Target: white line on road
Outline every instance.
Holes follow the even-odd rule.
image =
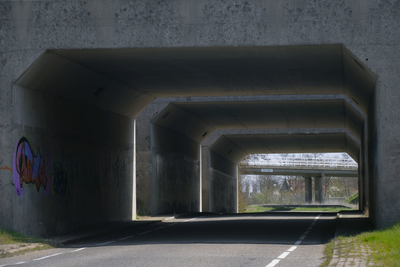
[[[279,263],[281,261],[279,260],[275,260],[277,259],[273,260],[272,262],[265,266],[266,267],[272,267]]]
[[[15,263],[14,265],[18,265],[26,263],[24,262],[17,262],[19,263]]]
[[[143,232],[136,235],[141,235],[146,234],[151,232],[153,231],[145,231],[147,232]]]
[[[135,236],[136,235],[130,235],[132,236],[128,236],[123,238],[117,239],[121,241]]]
[[[297,246],[293,246],[290,248],[285,252],[280,255],[265,267],[272,267],[278,264],[281,261],[278,259],[283,259],[287,257],[290,253],[290,252],[294,251],[297,247],[298,244],[299,246],[306,237],[309,232],[310,234],[311,229],[312,229],[316,222],[316,220],[318,220],[321,215],[321,214],[314,218],[314,219],[307,231],[300,237],[298,241],[295,242],[295,245]]]
[[[289,252],[286,252],[282,253],[279,257],[278,255],[278,259],[283,259],[291,253]]]
[[[63,254],[64,253],[58,253],[54,254],[47,256],[35,259],[33,261],[43,260],[44,259],[52,257]]]
[[[77,249],[69,252],[73,253],[71,252],[77,252],[85,249],[87,248],[81,248]]]
[[[188,222],[190,220],[186,220],[183,222]]]
[[[170,218],[166,218],[165,221],[172,219],[174,219],[174,217],[168,217]]]
[[[108,242],[96,244],[97,246],[109,244],[117,241],[110,241]]]

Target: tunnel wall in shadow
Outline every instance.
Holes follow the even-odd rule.
[[[392,223],[382,223],[383,217],[379,216],[378,204],[377,202],[379,198],[378,185],[378,148],[377,123],[376,90],[375,90],[371,98],[368,111],[368,118],[367,122],[368,126],[368,140],[367,144],[368,148],[368,189],[369,197],[368,201],[369,217],[375,226],[379,228],[384,224],[386,227]],[[398,216],[397,213],[394,217]]]
[[[13,218],[14,230],[20,231],[26,234],[46,236],[68,232],[78,227],[85,227],[108,222],[132,220],[133,136],[134,124],[131,118],[90,107],[67,100],[15,86],[14,133],[14,145],[15,143],[13,170],[15,189],[13,195]]]
[[[151,203],[151,211],[152,215],[179,212],[196,212],[200,211],[200,147],[199,143],[180,133],[154,124],[152,124],[151,133],[151,190],[152,194]]]
[[[210,165],[208,170],[209,190],[209,211],[213,212],[222,213],[237,213],[237,192],[238,188],[237,183],[237,164],[235,164],[225,158],[210,150]]]

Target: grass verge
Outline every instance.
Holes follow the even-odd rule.
[[[324,261],[320,266],[320,267],[324,267],[328,266],[331,261],[333,257],[333,253],[335,245],[335,240],[333,239],[327,244],[326,245],[324,251]]]
[[[49,249],[55,247],[57,245],[42,239],[38,237],[31,237],[27,236],[15,231],[8,231],[0,228],[0,245],[11,245],[12,249],[16,249],[19,251],[12,253],[0,249],[0,258],[3,258],[21,254],[31,251]],[[29,245],[38,243],[38,245],[32,248],[29,248]]]
[[[347,237],[340,237],[330,242],[326,245],[324,253],[325,255],[324,259],[325,259],[324,263],[319,266],[328,266],[333,257],[344,258],[357,258],[364,262],[367,267],[369,264],[389,267],[400,266],[400,223],[399,223],[385,230],[377,230],[369,232],[365,232],[355,236]]]
[[[268,211],[319,211],[334,212],[338,212],[342,210],[350,210],[352,209],[341,207],[336,208],[330,207],[262,207],[264,206],[251,205],[246,208],[245,213],[263,212]]]

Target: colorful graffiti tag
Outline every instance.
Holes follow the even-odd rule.
[[[32,149],[30,144],[26,137],[22,137],[17,144],[14,157],[14,183],[16,187],[17,194],[20,195],[22,194],[24,184],[35,184],[37,191],[40,191],[40,187],[43,187],[45,195],[50,195],[50,183],[51,185],[50,176],[50,162],[47,156],[42,156],[38,150],[36,156]]]

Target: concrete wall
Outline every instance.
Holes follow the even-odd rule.
[[[219,213],[236,213],[238,210],[237,202],[238,200],[238,178],[237,165],[224,158],[212,151],[210,151],[210,165],[208,173],[209,185],[209,211]]]
[[[14,227],[13,206],[12,172],[6,167],[12,166],[15,141],[12,134],[13,124],[13,82],[47,49],[114,48],[139,47],[254,46],[326,44],[343,44],[373,72],[378,76],[374,105],[369,112],[368,141],[371,213],[377,227],[384,227],[400,220],[400,200],[397,196],[400,189],[398,177],[400,167],[398,163],[400,142],[399,136],[400,128],[399,105],[400,64],[398,60],[392,60],[400,55],[400,34],[398,30],[400,1],[373,0],[339,0],[335,1],[327,0],[316,1],[304,0],[264,1],[266,0],[190,1],[184,0],[158,1],[153,0],[141,1],[116,0],[112,1],[0,1],[0,52],[0,177],[1,183],[0,210],[2,218],[8,218],[0,221],[2,226]]]
[[[14,185],[7,188],[12,191],[12,228],[33,235],[52,235],[69,231],[75,228],[108,222],[132,220],[133,158],[133,134],[134,128],[133,119],[86,106],[34,91],[15,86],[14,95],[14,129],[13,134],[14,156],[12,168]]]
[[[151,194],[151,214],[164,214],[190,211],[195,212],[200,211],[200,146],[197,142],[182,134],[166,128],[153,124],[151,134]]]

